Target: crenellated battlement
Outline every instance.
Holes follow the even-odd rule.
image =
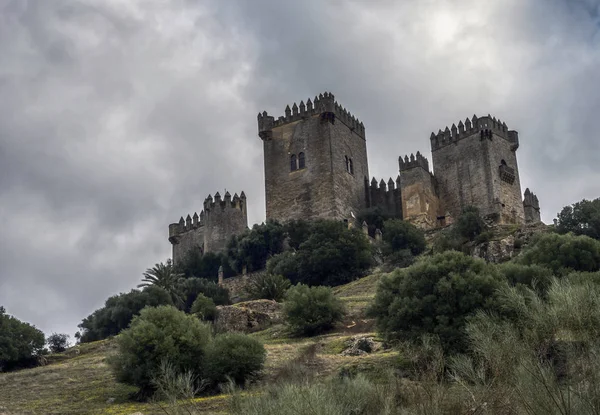
[[[477,134],[483,139],[492,139],[495,135],[508,141],[512,144],[511,148],[514,152],[518,147],[518,133],[513,130],[508,130],[506,123],[489,115],[479,118],[475,114],[471,119],[466,118],[464,122],[460,120],[457,125],[453,123],[451,127],[446,126],[442,132],[441,128],[436,135],[433,131],[430,136],[431,146],[432,151],[434,151],[456,142],[464,138]]]
[[[224,198],[222,198],[218,191],[213,198],[210,194],[204,201],[203,208],[198,216],[197,211],[191,216],[188,214],[186,218],[181,217],[178,223],[169,224],[169,240],[180,235],[203,227],[207,224],[209,216],[228,210],[237,209],[243,214],[246,208],[246,194],[242,191],[239,197],[236,192],[233,197],[226,191]]]
[[[541,222],[541,218],[539,201],[536,195],[527,188],[524,193],[523,205],[525,216],[525,223],[537,223]]]
[[[258,132],[261,139],[266,140],[270,139],[272,129],[280,126],[307,118],[315,115],[326,114],[333,114],[333,120],[338,120],[347,126],[361,137],[365,138],[365,129],[364,124],[337,102],[333,94],[329,92],[325,92],[314,97],[314,100],[308,99],[305,105],[304,101],[300,101],[299,106],[294,102],[292,106],[287,105],[284,111],[285,116],[281,116],[276,119],[265,111],[258,114]]]
[[[409,156],[405,154],[404,160],[400,155],[399,160],[399,170],[402,171],[408,170],[416,167],[420,167],[429,172],[429,163],[426,157],[422,156],[420,152],[416,152],[416,157],[413,153]]]
[[[379,207],[388,213],[400,217],[402,216],[401,184],[399,175],[395,181],[390,177],[387,183],[382,179],[379,182],[373,177],[369,185],[368,177],[364,177],[364,181],[367,207]]]

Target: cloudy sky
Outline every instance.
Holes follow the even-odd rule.
[[[379,179],[397,175],[397,156],[419,150],[429,156],[429,133],[471,115],[496,115],[520,133],[521,146],[518,152],[523,189],[529,186],[541,200],[544,220],[550,223],[562,206],[581,199],[600,197],[600,9],[599,0],[416,0],[412,1],[322,0],[285,1],[247,0],[0,0],[0,303],[10,313],[46,331],[74,333],[79,322],[113,294],[134,288],[146,268],[170,256],[167,225],[199,209],[205,196],[216,191],[247,192],[250,223],[264,221],[262,145],[257,135],[256,114],[262,110],[281,116],[286,105],[328,90],[366,125],[371,174]]]

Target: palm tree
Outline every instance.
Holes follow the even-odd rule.
[[[142,283],[137,286],[140,288],[155,286],[160,287],[170,294],[175,304],[180,305],[183,301],[183,300],[179,291],[179,284],[183,278],[184,274],[176,272],[169,258],[166,263],[158,263],[153,267],[146,270],[143,274]]]

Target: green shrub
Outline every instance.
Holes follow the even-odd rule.
[[[246,292],[252,300],[265,299],[278,301],[282,301],[287,290],[291,285],[290,281],[281,275],[270,274],[266,272],[262,272],[254,275],[249,279],[245,287]]]
[[[557,222],[557,231],[563,234],[571,232],[577,235],[585,235],[596,239],[600,239],[600,198],[590,201],[585,199],[570,206],[565,206],[558,215]]]
[[[198,294],[191,308],[190,313],[198,316],[202,320],[214,321],[217,311],[216,306],[213,300],[207,297],[202,294]]]
[[[293,252],[285,252],[270,260],[267,268],[270,273],[282,275],[294,283],[303,283],[311,285],[340,285],[351,281],[356,278],[372,264],[371,244],[358,229],[349,229],[341,222],[321,220],[310,224],[310,235],[307,240],[301,243],[297,251]]]
[[[209,345],[206,352],[206,376],[214,383],[219,383],[226,382],[229,378],[238,384],[242,384],[247,380],[254,376],[262,369],[266,356],[266,352],[264,346],[256,339],[246,335],[237,333],[225,333],[217,336]]]
[[[369,313],[376,317],[379,330],[388,340],[405,340],[420,341],[422,335],[430,334],[439,336],[442,345],[446,352],[462,351],[466,346],[462,332],[467,318],[478,310],[495,308],[494,294],[501,281],[493,266],[482,260],[473,258],[457,252],[450,251],[421,259],[408,268],[397,270],[380,280],[375,299]]]
[[[140,314],[133,319],[130,328],[126,329],[116,338],[118,350],[117,354],[110,359],[109,363],[118,381],[137,386],[144,395],[154,390],[152,380],[160,371],[161,362],[168,360],[179,373],[191,372],[199,376],[203,375],[205,350],[211,338],[211,330],[209,325],[201,322],[193,316],[184,313],[171,306],[161,306],[154,308],[149,307],[142,310]]]
[[[134,316],[138,315],[145,306],[154,307],[161,305],[173,305],[172,296],[164,289],[154,286],[145,287],[142,291],[136,290],[132,290],[128,293],[122,293],[108,298],[105,303],[104,307],[100,308],[84,319],[78,326],[83,331],[79,341],[83,343],[100,340],[116,335],[129,326]]]
[[[241,272],[244,266],[250,272],[260,270],[265,268],[268,258],[283,251],[285,236],[285,229],[282,225],[275,221],[268,220],[267,222],[259,225],[255,224],[252,229],[231,238],[227,246],[227,255],[237,272]]]
[[[199,293],[213,300],[216,305],[226,305],[230,304],[229,291],[224,287],[220,286],[215,282],[200,278],[189,278],[183,280],[179,288],[182,294],[183,300],[183,311],[190,312],[192,306]]]
[[[403,268],[411,265],[415,262],[415,258],[409,249],[401,250],[392,253],[386,257],[386,263],[391,265],[397,268]]]
[[[468,239],[469,240],[473,240],[485,230],[485,224],[480,215],[479,210],[475,207],[471,206],[465,208],[455,223],[455,229],[458,235]]]
[[[52,333],[47,339],[47,343],[49,348],[52,353],[59,353],[65,351],[69,344],[69,335],[65,334]]]
[[[333,327],[334,324],[342,319],[344,315],[344,308],[342,303],[333,293],[331,288],[322,286],[312,287],[302,284],[298,284],[288,290],[284,304],[284,310],[288,323],[296,334],[315,335]]]
[[[525,265],[509,262],[496,266],[499,272],[507,281],[512,286],[517,286],[522,285],[534,289],[541,294],[545,293],[554,275],[550,269],[537,265]]]
[[[45,336],[42,332],[33,326],[7,314],[4,307],[0,306],[0,372],[35,366],[37,363],[37,357],[44,353]]]
[[[393,253],[402,250],[409,250],[414,256],[418,255],[424,251],[426,247],[426,243],[423,231],[410,223],[399,219],[391,219],[385,221],[383,227],[383,240],[390,248]]]
[[[534,242],[528,245],[516,259],[515,262],[527,265],[538,265],[550,268],[556,275],[563,275],[573,271],[594,272],[600,270],[600,241],[591,238],[586,236],[575,236],[571,234],[561,235],[551,233],[538,235]]]

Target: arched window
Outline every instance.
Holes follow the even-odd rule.
[[[290,170],[293,171],[297,170],[296,157],[295,153],[294,155],[293,153],[290,158]]]
[[[352,159],[350,157],[349,162],[349,172],[352,174],[354,174],[353,163]]]
[[[298,155],[298,168],[301,169],[305,168],[305,154],[302,152],[301,151]]]

